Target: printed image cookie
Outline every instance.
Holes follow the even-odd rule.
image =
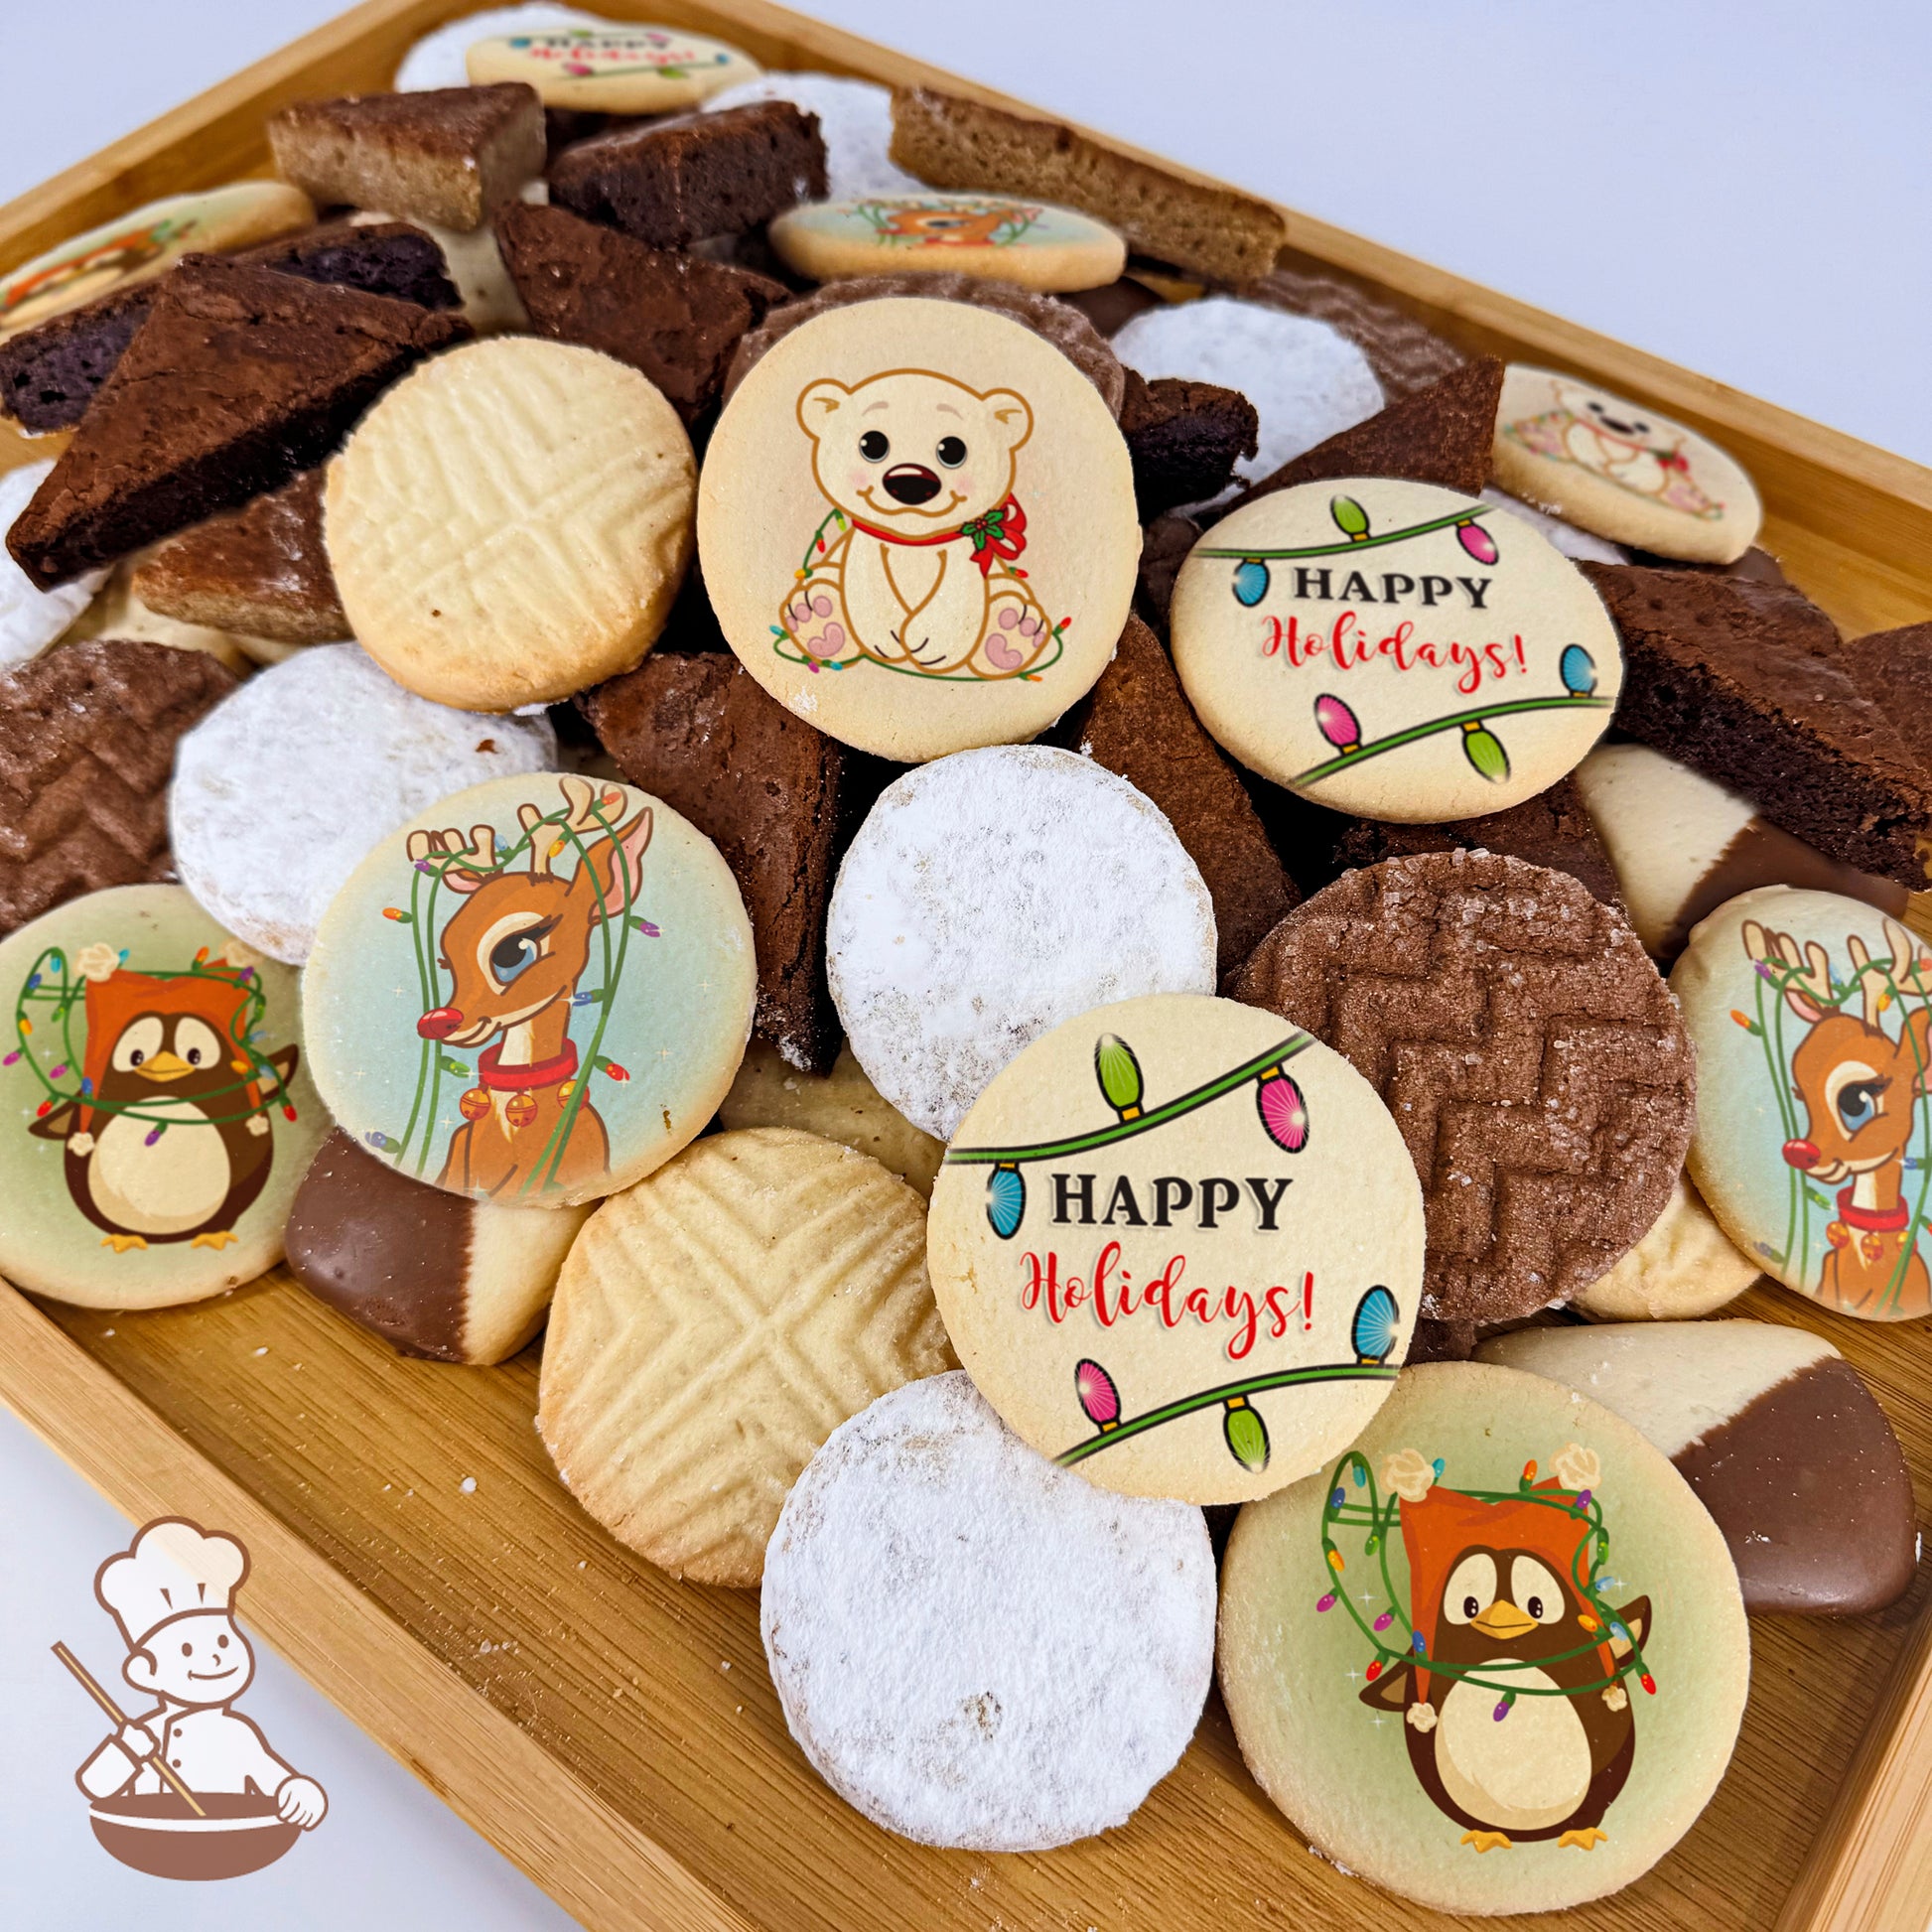
[[[466,73],[473,86],[517,81],[535,87],[546,107],[631,115],[663,114],[692,107],[713,93],[758,77],[760,68],[739,49],[702,36],[662,27],[610,24],[598,27],[574,26],[537,27],[472,42],[465,51]]]
[[[1001,197],[927,192],[805,204],[775,218],[768,230],[773,249],[794,272],[820,282],[847,276],[928,270],[975,274],[1048,292],[1086,290],[1115,282],[1125,266],[1125,243],[1113,229],[1076,210]]]
[[[1243,1756],[1259,1783],[1315,1851],[1368,1881],[1442,1911],[1485,1914],[1561,1910],[1615,1891],[1648,1870],[1686,1832],[1717,1788],[1731,1755],[1748,1688],[1750,1634],[1724,1537],[1667,1457],[1610,1410],[1530,1374],[1484,1364],[1443,1363],[1410,1370],[1363,1434],[1327,1470],[1241,1511],[1223,1558],[1218,1678]]]
[[[149,280],[171,267],[184,253],[228,253],[308,226],[315,220],[315,208],[303,193],[281,182],[251,181],[152,202],[58,245],[0,277],[0,335],[22,330],[115,290]]]
[[[1546,539],[1495,506],[1432,484],[1381,478],[1308,483],[1259,498],[1213,527],[1182,564],[1172,601],[1173,658],[1188,696],[1209,731],[1244,763],[1318,804],[1372,818],[1415,821],[1451,820],[1498,812],[1537,794],[1571,771],[1606,729],[1623,677],[1618,635],[1592,587]]]
[[[1119,429],[1092,386],[1062,355],[1015,320],[963,304],[890,298],[826,312],[785,335],[762,355],[733,394],[711,439],[699,488],[698,537],[705,581],[727,640],[766,690],[823,731],[862,750],[907,762],[1034,736],[1087,691],[1104,667],[1129,611],[1140,544],[1130,459]]]
[[[881,1827],[916,1842],[984,1851],[1043,1851],[1124,1824],[1178,1760],[1196,1728],[1213,1671],[1214,1560],[1201,1512],[1175,1502],[1110,1496],[1035,1454],[1006,1429],[963,1372],[916,1381],[881,1398],[832,1434],[790,1493],[766,1553],[759,1614],[765,1654],[791,1734],[832,1789]],[[1068,1617],[1076,1601],[1098,1607],[1074,1628]]]
[[[1755,542],[1763,511],[1751,479],[1728,454],[1691,428],[1571,376],[1534,366],[1510,365],[1495,426],[1495,483],[1527,502],[1603,537],[1666,557],[1723,564],[1733,562]]]
[[[180,887],[136,884],[71,899],[0,941],[0,995],[7,1012],[0,1086],[0,1275],[19,1286],[77,1306],[135,1311],[196,1301],[250,1282],[280,1259],[289,1204],[328,1124],[304,1063],[296,976],[227,935]]]
[[[493,8],[461,16],[423,36],[411,46],[396,69],[392,85],[398,91],[420,91],[470,85],[466,59],[469,46],[488,38],[559,28],[581,27],[595,31],[623,25],[605,16],[547,0],[527,0],[527,4]]]
[[[1008,1425],[1035,1449],[1107,1489],[1212,1504],[1249,1500],[1296,1481],[1353,1440],[1388,1396],[1408,1346],[1423,1275],[1423,1200],[1401,1137],[1382,1102],[1340,1055],[1271,1015],[1216,999],[1158,995],[1089,1011],[1034,1042],[988,1086],[953,1138],[933,1189],[927,1241],[934,1291],[961,1363]]]
[[[574,1204],[612,1193],[660,1166],[702,1131],[730,1086],[749,1037],[755,988],[752,933],[739,892],[718,850],[664,803],[615,781],[537,775],[495,779],[450,797],[374,846],[324,913],[303,977],[305,1028],[316,1079],[341,1127],[404,1174],[504,1206]]]
[[[1695,928],[1669,979],[1698,1051],[1701,1099],[1688,1165],[1698,1188],[1731,1241],[1773,1278],[1840,1312],[1881,1321],[1932,1313],[1928,1188],[1932,1161],[1932,948],[1868,904],[1829,893],[1770,886],[1735,897]]]

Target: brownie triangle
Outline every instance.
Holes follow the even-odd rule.
[[[1251,486],[1228,507],[1236,509],[1259,497],[1308,482],[1363,477],[1401,478],[1437,484],[1475,496],[1489,482],[1494,425],[1505,368],[1501,360],[1478,356],[1357,425],[1316,446]]]
[[[165,279],[147,318],[84,417],[72,441],[8,534],[8,550],[35,585],[45,590],[280,485],[323,461],[378,394],[421,357],[471,334],[459,316],[252,266],[191,255]]]
[[[1932,622],[1921,622],[1848,641],[1845,647],[1853,674],[1864,694],[1879,707],[1923,766],[1932,772]]]

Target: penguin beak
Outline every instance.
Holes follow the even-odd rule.
[[[144,1078],[165,1082],[181,1078],[196,1070],[188,1061],[169,1050],[163,1049],[144,1061],[138,1070]]]
[[[1505,1641],[1513,1640],[1538,1627],[1537,1619],[1530,1616],[1505,1599],[1496,1599],[1472,1620],[1472,1625],[1490,1638]]]

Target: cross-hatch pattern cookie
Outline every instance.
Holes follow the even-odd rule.
[[[562,1478],[579,1502],[616,1537],[678,1577],[731,1587],[756,1587],[786,1492],[836,1427],[897,1386],[956,1366],[926,1279],[924,1206],[916,1192],[867,1156],[795,1129],[759,1129],[704,1138],[639,1184],[608,1200],[585,1226],[563,1267],[544,1354],[538,1427]]]
[[[460,708],[497,711],[561,698],[636,665],[658,637],[689,563],[696,477],[690,442],[673,408],[643,375],[595,350],[525,338],[500,338],[438,359],[387,393],[362,421],[327,474],[324,538],[352,632],[394,679],[420,694]]]
[[[1596,1279],[1645,1234],[1667,1204],[1695,1127],[1696,1059],[1678,1008],[1626,920],[1571,876],[1492,854],[1459,851],[1403,858],[1346,875],[1287,915],[1232,984],[1233,996],[1285,1016],[1344,1054],[1379,1092],[1402,1130],[1423,1183],[1429,1240],[1423,1311],[1438,1318],[1505,1320],[1566,1300]]]

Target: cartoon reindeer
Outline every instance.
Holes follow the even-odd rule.
[[[576,983],[588,964],[593,933],[603,919],[624,917],[636,900],[642,857],[650,841],[653,816],[647,807],[623,826],[610,822],[623,795],[574,775],[560,778],[567,813],[562,826],[529,802],[519,806],[519,820],[529,838],[527,869],[505,869],[496,862],[493,827],[411,833],[407,849],[412,862],[441,862],[441,882],[463,898],[441,932],[441,966],[453,976],[450,1003],[422,1015],[416,1026],[422,1037],[461,1048],[484,1046],[476,1067],[479,1085],[462,1096],[464,1123],[453,1133],[440,1183],[449,1187],[508,1200],[541,1166],[540,1189],[568,1190],[608,1170],[609,1146],[605,1125],[587,1098],[579,1099],[561,1151],[551,1142],[570,1109],[578,1074],[578,1052],[569,1033]],[[585,854],[571,879],[556,876],[551,861],[571,843],[574,832]]]
[[[1883,1030],[1882,1015],[1893,1002],[1892,988],[1932,1002],[1932,961],[1918,954],[1907,934],[1887,919],[1891,959],[1873,962],[1859,934],[1849,934],[1847,946],[1863,1005],[1863,1018],[1836,1009],[1848,993],[1834,988],[1828,954],[1816,940],[1800,949],[1794,938],[1746,919],[1741,935],[1747,955],[1784,983],[1784,1002],[1809,1029],[1791,1055],[1791,1076],[1807,1115],[1805,1137],[1785,1143],[1782,1158],[1810,1179],[1829,1185],[1851,1180],[1838,1195],[1838,1217],[1830,1222],[1818,1298],[1849,1311],[1908,1317],[1932,1312],[1932,1280],[1917,1244],[1913,1212],[1902,1196],[1903,1164],[1919,1101],[1932,1089],[1932,1007],[1922,1003],[1906,1016],[1896,1040]]]

